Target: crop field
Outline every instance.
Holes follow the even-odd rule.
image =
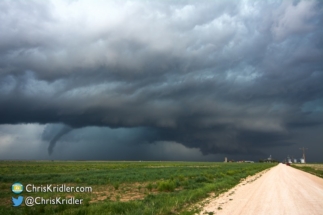
[[[211,194],[218,195],[239,183],[243,178],[274,166],[274,164],[260,163],[227,163],[201,162],[101,162],[79,161],[72,162],[54,161],[0,161],[0,214],[109,214],[113,215],[118,214],[140,215],[147,214],[194,214],[197,210],[190,206],[206,198]],[[25,186],[30,183],[36,186],[45,186],[49,184],[56,186],[63,185],[77,187],[81,186],[92,187],[92,192],[79,193],[73,192],[36,192],[28,193],[24,190],[20,195],[12,192],[11,187],[14,182],[19,182]],[[29,207],[24,204],[13,208],[11,198],[19,196],[28,197],[41,197],[47,199],[59,197],[83,199],[82,205],[66,205],[42,204]]]
[[[320,177],[323,178],[323,164],[293,164],[292,166],[296,168],[310,173]]]

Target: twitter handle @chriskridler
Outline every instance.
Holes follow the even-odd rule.
[[[64,204],[69,205],[79,205],[83,203],[83,199],[79,199],[74,197],[66,198],[59,197],[51,198],[35,197],[29,196],[27,197],[26,197],[24,202],[26,206],[43,205],[49,204],[50,205],[60,205]],[[12,197],[13,205],[14,206],[20,206],[23,202],[23,196],[20,196],[17,198]]]

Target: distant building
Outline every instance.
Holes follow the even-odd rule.
[[[273,159],[271,155],[266,159],[260,160],[258,161],[260,162],[271,163],[275,163],[279,161],[275,161],[277,160]]]
[[[227,161],[227,157],[225,157],[224,163],[225,163],[229,162]]]
[[[300,161],[300,163],[305,163],[305,159],[303,158],[301,158]]]
[[[273,162],[272,161],[272,156],[271,155],[266,159],[265,158],[264,162],[269,163]]]
[[[288,155],[287,160],[287,162],[290,163],[292,163],[292,161],[290,157]]]

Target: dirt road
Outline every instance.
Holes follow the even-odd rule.
[[[210,214],[225,215],[235,215],[239,214],[244,215],[292,215],[323,215],[323,179],[302,171],[290,167],[283,164],[279,164],[271,169],[255,180],[251,180],[243,182],[233,189],[213,200],[203,208],[202,214]]]

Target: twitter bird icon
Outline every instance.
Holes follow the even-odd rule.
[[[12,197],[13,206],[16,207],[21,205],[23,201],[23,196],[18,196],[18,198],[16,198]]]

